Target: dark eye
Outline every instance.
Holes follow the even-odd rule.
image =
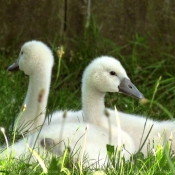
[[[116,74],[113,70],[112,72],[111,70],[110,75],[116,75]]]
[[[21,51],[21,56],[23,53],[23,51]]]

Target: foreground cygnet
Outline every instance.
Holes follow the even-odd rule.
[[[117,125],[116,118],[115,114],[109,113],[109,117],[106,117],[106,112],[108,112],[108,108],[107,111],[104,104],[104,99],[106,92],[117,92],[126,94],[134,97],[139,99],[143,98],[143,94],[137,89],[127,76],[126,72],[122,66],[119,61],[112,57],[106,56],[102,56],[95,59],[88,65],[83,74],[82,83],[82,104],[83,108],[82,111],[78,111],[76,112],[70,111],[71,115],[67,115],[70,116],[65,120],[72,122],[76,122],[79,120],[83,120],[108,129],[108,120],[111,120],[111,124]],[[62,119],[55,113],[51,117],[51,122],[60,123]]]
[[[51,123],[60,123],[63,119],[67,122],[74,122],[83,121],[91,123],[101,127],[109,131],[111,127],[116,128],[119,124],[117,123],[116,116],[114,110],[106,109],[104,103],[104,99],[106,92],[114,92],[123,93],[134,97],[139,99],[143,98],[143,94],[138,90],[130,80],[127,75],[125,70],[119,61],[112,57],[106,56],[102,56],[93,60],[86,68],[83,74],[82,83],[82,102],[83,110],[77,111],[68,111],[68,118],[64,119],[60,117],[59,112],[55,112],[50,119]],[[119,111],[119,118],[121,113]],[[123,131],[123,126],[121,125]],[[127,133],[130,134],[130,132]]]
[[[108,117],[107,119],[104,114],[105,108],[104,102],[105,92],[116,92],[128,94],[137,98],[143,98],[143,96],[133,85],[129,80],[125,70],[118,60],[111,57],[106,56],[102,56],[92,61],[87,67],[84,72],[82,80],[82,100],[83,110],[76,112],[70,111],[71,115],[66,118],[66,121],[72,122],[76,122],[80,120],[84,120],[92,123],[107,129],[109,128],[109,119],[111,124],[117,126],[116,117],[115,111],[111,109],[107,109]],[[158,144],[162,144],[164,146],[166,142],[171,136],[173,141],[175,138],[175,120],[163,121],[155,121],[147,118],[140,115],[127,114],[122,112],[118,112],[120,118],[120,122],[122,130],[130,134],[134,141],[135,147],[135,153],[139,150],[147,137],[147,140],[143,146],[141,150],[144,154],[146,156],[148,152],[152,150],[154,145],[154,150]],[[56,112],[52,117],[51,121],[55,123],[60,123],[63,119],[59,117]],[[175,142],[172,141],[172,150],[175,150]],[[148,151],[148,142],[150,148]]]

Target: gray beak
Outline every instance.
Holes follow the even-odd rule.
[[[18,59],[17,61],[13,63],[13,64],[9,66],[7,70],[10,71],[15,71],[19,70],[19,68]]]
[[[143,94],[140,92],[130,80],[126,78],[124,78],[120,84],[118,88],[119,88],[119,92],[124,93],[124,94],[129,95],[136,98],[140,99],[144,98]]]

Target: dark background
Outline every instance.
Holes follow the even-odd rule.
[[[76,45],[75,41],[83,37],[84,33],[84,29],[91,26],[94,21],[98,28],[101,36],[113,41],[118,46],[122,46],[129,43],[131,41],[135,40],[136,34],[142,36],[146,39],[146,43],[149,48],[149,53],[152,54],[157,51],[167,52],[173,55],[175,51],[174,47],[175,41],[175,1],[169,0],[141,0],[137,1],[129,0],[108,0],[96,1],[80,0],[76,1],[66,0],[9,0],[0,0],[1,7],[0,8],[0,50],[4,52],[9,52],[19,48],[24,42],[33,39],[41,40],[49,44],[53,44],[57,45],[64,44],[69,49],[74,49]],[[90,17],[89,26],[87,27],[86,24],[88,20],[88,3],[90,3]],[[129,48],[123,51],[126,53],[129,52]]]

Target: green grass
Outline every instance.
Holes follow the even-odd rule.
[[[137,100],[121,94],[106,94],[106,106],[112,108],[116,105],[118,110],[134,114],[139,114],[159,120],[166,120],[175,115],[174,100],[175,102],[175,69],[173,52],[172,54],[165,45],[163,51],[158,49],[154,50],[147,45],[146,37],[135,34],[134,39],[123,46],[119,46],[111,41],[100,36],[100,32],[96,25],[94,24],[84,32],[84,37],[82,38],[77,37],[72,41],[75,46],[74,50],[67,50],[65,47],[65,53],[60,61],[57,54],[57,45],[53,42],[49,41],[55,56],[55,64],[52,79],[51,91],[50,93],[48,107],[48,112],[58,109],[81,109],[81,79],[83,70],[92,59],[101,55],[110,55],[119,59],[125,68],[132,81],[151,103],[143,105]],[[46,166],[48,174],[100,174],[105,173],[110,175],[117,174],[155,174],[173,174],[175,171],[175,157],[169,150],[168,144],[166,148],[159,147],[158,151],[153,154],[150,153],[148,157],[144,158],[143,154],[139,153],[133,156],[131,161],[127,162],[123,158],[120,164],[113,164],[107,167],[101,172],[95,168],[93,169],[82,167],[78,164],[72,164],[68,152],[65,153],[64,156],[57,158],[53,157],[48,163],[43,160]],[[7,136],[9,141],[12,141],[13,136],[9,128],[18,114],[27,90],[28,78],[22,72],[12,73],[7,72],[6,68],[17,58],[15,54],[18,54],[19,51],[14,51],[11,55],[2,54],[0,57],[0,63],[1,67],[0,74],[0,95],[0,126],[5,127]],[[12,159],[7,160],[0,160],[0,172],[7,174],[44,174],[44,169],[39,163],[28,164],[22,160]],[[0,134],[1,144],[6,143],[3,134]],[[115,149],[109,149],[108,152],[111,156],[115,151]],[[60,68],[58,73],[58,67]]]

